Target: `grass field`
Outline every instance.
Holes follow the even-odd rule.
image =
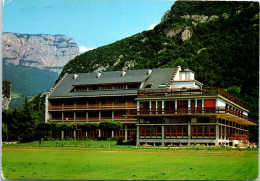
[[[85,141],[68,141],[63,143],[63,147],[59,146],[62,142],[55,141],[51,142],[43,142],[40,148],[38,143],[14,145],[4,145],[2,151],[2,158],[3,174],[6,179],[30,179],[45,180],[49,179],[54,180],[93,180],[97,179],[102,180],[125,180],[129,179],[138,180],[195,180],[252,180],[258,178],[258,149],[245,150],[235,149],[196,149],[194,148],[190,149],[163,148],[159,147],[151,148],[138,148],[130,146],[116,146],[115,142],[111,142],[109,149],[109,141],[89,141],[84,145]]]

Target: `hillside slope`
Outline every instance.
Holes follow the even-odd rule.
[[[22,105],[24,100],[25,100],[25,97],[31,98],[35,95],[47,90],[56,83],[55,82],[59,75],[57,72],[50,72],[49,70],[45,69],[40,69],[33,67],[18,65],[17,66],[12,64],[6,65],[4,63],[2,64],[3,70],[3,79],[7,80],[11,82],[12,82],[12,91],[11,98],[12,98],[11,102],[9,106],[11,109],[16,108]]]
[[[100,47],[76,57],[67,63],[62,71],[61,76],[65,73],[72,73],[115,70],[166,67],[174,67],[180,65],[184,67],[188,67],[196,72],[196,79],[202,82],[207,86],[221,87],[226,89],[231,93],[243,100],[249,105],[250,115],[258,120],[258,85],[259,79],[258,75],[259,69],[259,6],[258,2],[240,2],[224,1],[220,2],[212,1],[176,1],[169,11],[163,17],[161,23],[156,26],[153,30],[141,32],[135,35],[105,46]]]

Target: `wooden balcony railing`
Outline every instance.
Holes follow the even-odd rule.
[[[225,97],[238,104],[247,109],[248,109],[248,106],[244,103],[238,99],[227,92],[220,88],[208,88],[206,87],[202,89],[198,88],[194,88],[176,89],[161,89],[143,90],[138,90],[138,95],[139,99],[141,97],[166,96],[173,96],[190,95],[217,95],[219,94]]]
[[[249,136],[245,134],[230,134],[229,139],[232,140],[248,140],[249,138]]]
[[[219,114],[228,113],[244,119],[254,123],[256,123],[256,121],[248,116],[238,112],[228,109],[216,107],[211,107],[213,108],[195,109],[183,109],[179,110],[167,109],[161,110],[163,109],[158,110],[154,110],[147,108],[140,108],[139,111],[135,111],[137,112],[137,115],[142,115],[163,114],[163,115],[168,114],[200,114],[211,113],[215,113]],[[133,110],[132,113],[134,112]]]
[[[116,121],[125,122],[132,121],[136,122],[138,120],[134,118],[126,118],[122,117],[120,118],[116,118],[112,119],[111,117],[105,117],[101,118],[97,117],[91,117],[87,118],[87,119],[83,117],[80,117],[75,119],[71,118],[66,118],[62,120],[62,118],[49,118],[48,121],[53,122],[93,122],[108,121],[112,120]]]
[[[112,108],[110,109],[119,108],[136,108],[137,106],[137,104],[113,104],[115,105],[111,104],[91,104],[87,105],[67,105],[61,106],[63,105],[57,105],[49,106],[48,109],[51,110],[58,110],[75,109],[101,109]]]

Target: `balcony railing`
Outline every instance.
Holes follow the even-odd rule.
[[[137,104],[113,104],[115,105],[111,104],[89,104],[87,105],[57,105],[49,106],[48,109],[51,110],[58,110],[75,109],[109,109],[112,108],[110,109],[120,108],[118,109],[123,108],[136,108],[137,106]]]
[[[242,102],[238,99],[220,88],[208,88],[206,87],[202,89],[198,88],[172,89],[161,89],[143,90],[138,90],[138,98],[142,97],[165,96],[173,96],[192,95],[217,95],[219,94],[238,104],[247,109],[249,107],[244,103]]]
[[[154,110],[147,108],[140,108],[139,111],[135,111],[137,112],[137,115],[151,115],[156,114],[160,115],[175,114],[197,114],[214,113],[219,114],[228,113],[236,116],[247,120],[251,122],[256,123],[256,121],[248,116],[238,112],[234,111],[230,109],[221,108],[217,107],[210,107],[212,108],[196,109],[179,109],[175,110],[171,109],[166,109]]]
[[[248,140],[249,138],[249,136],[245,134],[231,134],[229,138],[231,140]]]
[[[97,117],[91,117],[87,118],[81,117],[79,117],[75,119],[73,118],[64,118],[66,119],[58,118],[49,118],[48,121],[53,122],[95,122],[106,121],[115,120],[113,121],[127,122],[132,121],[130,122],[135,122],[138,120],[134,118],[123,118],[125,117],[116,118],[112,119],[111,117],[105,117],[101,118]]]

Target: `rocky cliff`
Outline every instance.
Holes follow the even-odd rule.
[[[55,71],[59,72],[66,63],[71,59],[78,55],[79,55],[79,49],[75,41],[70,37],[62,35],[49,35],[39,34],[33,35],[29,34],[5,33],[3,33],[3,59],[6,64],[22,65],[26,66],[35,67],[40,69],[47,68],[51,71]]]
[[[2,110],[6,110],[9,109],[9,105],[11,101],[11,86],[12,86],[11,82],[4,80],[2,80]]]

